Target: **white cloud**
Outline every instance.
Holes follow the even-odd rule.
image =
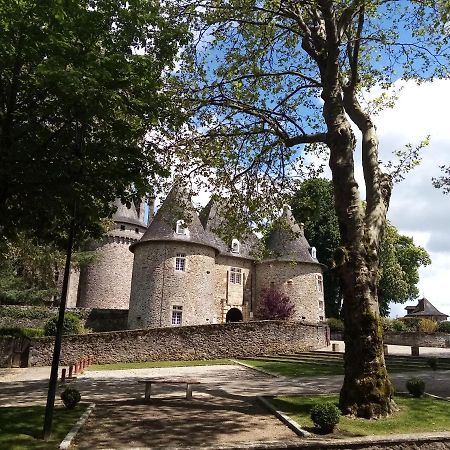
[[[446,196],[432,186],[430,178],[439,176],[439,165],[448,163],[450,159],[450,132],[448,106],[446,99],[450,98],[450,80],[436,80],[438,81],[418,85],[412,82],[399,82],[403,88],[393,109],[384,111],[375,118],[380,140],[380,154],[383,160],[391,158],[391,152],[409,142],[418,142],[430,133],[431,138],[429,147],[423,151],[423,159],[420,165],[407,176],[405,180],[394,187],[388,218],[402,233],[413,237],[416,244],[423,246],[430,254],[433,264],[420,270],[420,278],[419,287],[420,295],[424,295],[442,312],[450,314],[450,298],[447,292],[447,277],[450,272],[450,196]],[[404,316],[404,305],[393,305],[391,316]]]

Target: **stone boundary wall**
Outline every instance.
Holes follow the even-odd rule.
[[[109,363],[166,360],[183,360],[249,357],[280,352],[291,352],[326,347],[326,338],[327,326],[303,322],[285,321],[255,321],[246,322],[137,330],[70,336],[63,337],[61,364],[67,365],[84,356],[93,355],[95,363],[104,364]],[[50,366],[54,342],[53,338],[32,338],[29,356],[29,366]]]
[[[450,348],[450,334],[448,333],[437,332],[433,333],[417,332],[389,332],[384,332],[384,344],[408,346],[427,347]],[[331,340],[343,340],[343,335],[339,332],[331,332]]]
[[[10,305],[0,305],[0,328],[9,327],[43,328],[48,320],[52,317],[58,314],[58,307],[41,307]],[[128,310],[107,309],[68,308],[65,312],[72,312],[79,316],[84,326],[97,332],[123,330],[127,329],[127,324]]]

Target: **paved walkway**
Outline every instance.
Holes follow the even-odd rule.
[[[144,447],[157,449],[181,447],[211,447],[219,445],[231,445],[240,442],[267,442],[271,441],[296,442],[300,438],[279,422],[255,401],[255,395],[290,395],[310,393],[338,392],[342,383],[342,376],[327,376],[293,379],[271,376],[237,365],[181,367],[104,371],[88,371],[74,382],[86,402],[95,402],[97,406],[76,442],[78,449]],[[39,368],[0,370],[0,406],[14,406],[28,404],[45,404],[49,372],[49,367]],[[398,391],[405,391],[405,381],[412,376],[421,376],[425,381],[429,393],[450,398],[450,385],[448,381],[448,371],[429,371],[390,375]],[[152,399],[150,403],[143,400],[144,388],[136,380],[147,377],[172,377],[195,378],[201,381],[200,386],[194,386],[192,401],[184,399],[185,391],[184,387],[156,385],[152,392]]]

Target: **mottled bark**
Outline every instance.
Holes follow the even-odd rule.
[[[330,160],[336,208],[341,236],[341,245],[335,254],[335,264],[340,277],[343,294],[343,315],[345,324],[344,339],[346,347],[345,356],[345,375],[340,397],[340,407],[344,413],[370,418],[389,414],[393,406],[392,399],[393,389],[387,374],[383,351],[383,337],[377,297],[377,284],[380,244],[385,222],[391,187],[389,180],[380,172],[378,160],[378,141],[375,128],[369,116],[363,112],[356,98],[357,73],[353,73],[351,78],[345,86],[340,72],[339,58],[340,33],[330,0],[319,0],[327,39],[318,61],[323,87],[322,97],[324,102],[323,114],[327,127],[327,141],[330,151]],[[356,142],[348,117],[355,123],[361,132],[362,140],[362,159],[366,190],[366,208],[362,204],[354,172],[354,154]],[[352,60],[357,71],[357,48],[352,54]]]

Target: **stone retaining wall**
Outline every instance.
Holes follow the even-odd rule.
[[[67,365],[84,356],[93,355],[95,363],[133,362],[159,360],[182,360],[228,358],[248,357],[280,352],[289,352],[320,348],[326,346],[326,326],[301,322],[272,321],[247,322],[138,330],[90,334],[64,337],[61,356],[61,363]],[[32,338],[28,365],[33,366],[50,365],[53,348],[53,338]]]
[[[425,347],[450,348],[450,334],[438,332],[433,333],[417,332],[389,332],[384,332],[384,344],[421,347]],[[331,332],[331,340],[343,340],[343,335],[339,332]]]

